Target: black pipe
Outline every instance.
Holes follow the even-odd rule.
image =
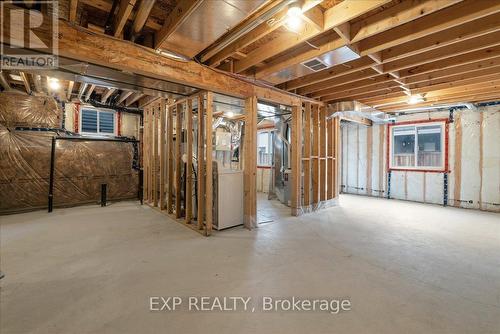
[[[107,198],[107,184],[101,184],[101,207],[102,207],[106,206]]]
[[[138,197],[140,201],[141,205],[143,205],[143,170],[141,167],[139,170],[139,180],[138,193]]]
[[[48,211],[49,213],[53,211],[53,193],[54,181],[55,157],[56,139],[58,139],[54,136],[53,138],[52,136],[51,151],[50,174],[49,177],[49,184],[48,205]]]
[[[85,141],[97,141],[116,142],[129,142],[136,143],[140,142],[137,140],[131,139],[127,139],[107,138],[101,138],[81,137],[58,137],[55,139],[60,140],[66,140]]]

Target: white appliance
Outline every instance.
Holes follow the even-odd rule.
[[[243,209],[244,205],[243,198],[243,194],[244,190],[243,185],[243,171],[239,170],[229,170],[220,168],[218,171],[218,192],[217,197],[218,201],[217,205],[218,219],[215,220],[214,228],[220,230],[244,224],[243,223]]]

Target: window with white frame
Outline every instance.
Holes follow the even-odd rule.
[[[115,112],[111,110],[102,110],[91,108],[82,108],[81,112],[80,125],[81,123],[80,129],[81,133],[86,134],[109,135],[114,135],[115,131]]]
[[[258,144],[257,151],[258,156],[257,163],[258,166],[272,166],[273,143],[272,141],[273,131],[261,131],[263,132],[258,132],[258,136],[257,140]]]
[[[430,122],[428,123],[410,124],[390,126],[390,169],[397,169],[432,170],[445,170],[445,154],[444,150],[445,142],[445,122]]]

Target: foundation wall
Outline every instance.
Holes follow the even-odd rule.
[[[388,125],[376,125],[369,127],[352,123],[344,123],[341,128],[342,150],[341,191],[346,193],[398,199],[489,211],[500,212],[500,106],[486,106],[474,111],[462,109],[453,112],[453,119],[449,122],[448,143],[448,172],[400,171],[391,171],[389,180],[387,157],[387,137]],[[422,113],[397,117],[397,122],[417,121],[450,118],[450,112],[443,112]]]

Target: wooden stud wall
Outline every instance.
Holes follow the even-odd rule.
[[[152,102],[144,107],[143,138],[143,196],[144,202],[166,213],[176,220],[207,236],[211,234],[213,222],[212,162],[213,138],[212,124],[213,108],[213,92],[202,92],[168,105],[166,99],[160,99]],[[197,145],[196,159],[199,163],[197,169],[197,178],[195,182],[192,166],[193,165],[193,145]],[[193,215],[193,189],[196,181],[197,189],[197,216],[195,221]],[[184,184],[182,181],[185,174],[185,195],[183,201],[182,196]],[[181,158],[186,154],[186,164]],[[195,138],[195,129],[197,134]],[[196,104],[197,108],[193,109]]]
[[[293,182],[298,182],[300,183],[292,185],[299,189],[294,196],[292,187],[292,200],[300,204],[296,207],[292,206],[292,214],[296,215],[304,211],[313,211],[323,206],[321,204],[338,197],[339,191],[339,185],[338,180],[339,166],[338,162],[339,150],[339,139],[340,123],[338,118],[329,118],[326,108],[309,102],[305,102],[302,109],[303,115],[296,111],[292,113],[292,132],[295,126],[300,126],[292,134],[292,146],[303,148],[299,151],[302,153],[298,166],[292,165],[292,169],[296,167],[299,173],[292,172],[302,176],[302,178],[296,177]],[[294,122],[295,118],[299,118],[301,122]],[[295,159],[292,147],[292,161]]]

